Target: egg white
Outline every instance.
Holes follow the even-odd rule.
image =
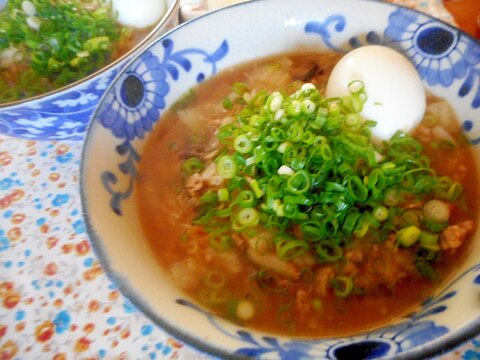
[[[114,11],[118,13],[118,20],[120,24],[137,28],[142,28],[154,25],[162,18],[166,11],[166,4],[165,0],[112,0],[112,7]]]
[[[361,115],[367,119],[376,121],[377,125],[372,130],[372,136],[381,139],[389,139],[396,131],[401,130],[407,132],[413,129],[418,122],[423,118],[426,107],[426,93],[419,75],[412,63],[400,53],[388,47],[376,45],[359,47],[346,54],[335,66],[330,76],[325,93],[329,97],[349,95],[348,85],[355,80],[361,80],[364,84],[367,99]]]

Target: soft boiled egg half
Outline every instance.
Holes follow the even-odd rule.
[[[407,132],[413,129],[418,122],[423,118],[426,107],[426,93],[419,75],[417,71],[410,61],[400,53],[388,47],[376,45],[359,47],[346,54],[335,66],[328,81],[326,91],[327,97],[335,97],[349,95],[349,84],[357,80],[362,81],[367,98],[361,114],[365,119],[377,121],[377,125],[372,130],[373,137],[384,140],[388,139],[399,130]]]
[[[112,0],[112,8],[118,15],[118,22],[123,25],[138,28],[143,28],[154,25],[162,18],[166,11],[166,0]]]

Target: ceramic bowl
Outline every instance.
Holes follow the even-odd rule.
[[[140,228],[135,203],[135,182],[145,140],[166,109],[190,88],[228,67],[257,58],[300,49],[325,49],[342,53],[367,44],[381,44],[401,50],[418,69],[426,89],[449,100],[457,114],[462,127],[475,152],[476,159],[480,161],[480,44],[459,30],[416,11],[377,1],[335,0],[258,0],[240,4],[216,11],[181,25],[149,46],[120,73],[101,100],[87,134],[81,166],[82,201],[92,245],[105,269],[124,295],[147,316],[172,335],[204,352],[224,358],[297,359],[414,358],[431,356],[451,348],[480,332],[480,241],[475,241],[467,259],[459,265],[453,278],[433,296],[427,299],[414,311],[395,322],[367,332],[340,338],[307,339],[274,335],[240,327],[214,315],[193,303],[170,282],[152,254]]]
[[[172,28],[178,25],[178,17],[180,0],[166,0],[167,9],[163,17],[145,38],[126,54],[88,77],[54,91],[34,97],[14,102],[0,104],[0,133],[16,137],[37,140],[76,140],[83,139],[89,121],[101,97],[112,80],[131,59],[138,55],[141,49]],[[0,9],[6,4],[6,0],[0,0]]]

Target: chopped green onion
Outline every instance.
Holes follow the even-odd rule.
[[[289,167],[290,166],[283,165],[277,170],[278,175],[286,175],[291,176],[295,174],[294,170]]]
[[[203,194],[200,198],[200,203],[203,204],[207,204],[211,205],[214,204],[218,202],[218,197],[217,193],[211,190],[209,190]]]
[[[215,213],[215,215],[221,218],[230,217],[233,213],[232,207],[226,207],[228,208],[224,208],[218,209]]]
[[[257,272],[255,277],[260,287],[261,288],[274,293],[283,293],[288,289],[288,285],[281,285],[271,273],[266,270],[263,269]]]
[[[194,224],[199,225],[204,225],[214,218],[215,214],[215,212],[214,208],[209,208],[197,218],[193,221]]]
[[[436,222],[425,219],[424,222],[427,228],[428,229],[433,232],[438,233],[442,231],[448,226],[448,222]]]
[[[331,285],[333,289],[336,296],[341,298],[345,298],[349,296],[351,293],[353,289],[353,281],[351,277],[345,276],[337,276],[331,281]]]
[[[252,141],[245,135],[240,135],[235,138],[234,144],[233,146],[235,150],[241,154],[244,154],[252,152],[254,146]]]
[[[203,170],[205,166],[204,162],[199,159],[200,158],[194,157],[193,157],[186,159],[182,164],[182,171],[188,176],[193,175],[191,174],[197,173]]]
[[[350,113],[345,116],[343,120],[343,123],[346,128],[352,131],[358,131],[361,127],[362,123],[362,119],[360,115],[356,113]]]
[[[349,86],[352,95],[327,99],[311,83],[289,95],[279,92],[268,93],[262,90],[249,92],[245,85],[236,84],[230,98],[241,94],[242,100],[229,115],[234,120],[218,127],[219,154],[215,159],[218,173],[223,179],[219,188],[213,187],[202,195],[195,222],[202,225],[211,236],[211,246],[219,250],[231,244],[230,232],[241,233],[244,237],[256,236],[257,231],[267,231],[274,239],[256,240],[257,252],[264,254],[276,254],[280,260],[290,261],[308,252],[316,263],[332,263],[340,266],[346,246],[358,240],[382,243],[391,235],[396,233],[396,245],[434,254],[439,251],[439,233],[448,225],[448,217],[435,217],[425,212],[433,205],[426,205],[433,198],[445,205],[448,198],[458,198],[462,190],[461,186],[448,177],[439,176],[433,171],[420,143],[413,137],[401,131],[379,145],[371,141],[371,128],[376,123],[364,119],[359,115],[366,97],[363,82],[352,82]],[[342,280],[340,295],[351,292],[348,280]],[[256,278],[260,283],[265,279],[271,291],[272,276],[263,277],[260,271]],[[218,230],[219,224],[227,225],[227,229]]]
[[[302,106],[301,102],[297,100],[293,100],[288,106],[286,110],[288,115],[293,116],[295,117],[300,115],[302,111]]]
[[[352,212],[347,215],[347,216],[343,225],[343,230],[345,234],[350,235],[352,234],[357,227],[357,225],[361,216],[360,212]]]
[[[463,186],[461,184],[457,183],[452,183],[448,189],[447,193],[446,194],[446,200],[453,201],[455,201],[459,196],[463,190]]]
[[[379,221],[384,221],[388,219],[389,214],[388,209],[384,206],[378,206],[374,208],[372,214],[375,219]]]
[[[384,200],[385,205],[391,207],[397,205],[400,201],[400,197],[397,190],[395,189],[393,189],[386,192]]]
[[[423,213],[427,221],[438,223],[443,223],[449,220],[450,214],[450,210],[447,204],[443,201],[434,199],[426,203],[423,208]]]
[[[436,251],[440,250],[439,241],[439,235],[425,231],[422,231],[422,232],[419,237],[419,242],[422,248],[432,251]]]
[[[276,243],[277,254],[280,259],[285,260],[290,260],[295,258],[303,254],[309,250],[308,244],[301,240],[290,240],[286,241],[281,241]]]
[[[368,191],[361,179],[357,176],[349,176],[347,184],[350,196],[357,201],[364,201],[367,199],[368,195]]]
[[[419,238],[422,232],[417,226],[412,225],[398,231],[397,236],[397,243],[402,246],[405,247],[409,247],[413,245]]]
[[[302,101],[301,105],[301,109],[303,113],[307,114],[311,114],[315,112],[316,108],[316,106],[314,102],[308,99],[306,99]]]
[[[224,155],[218,159],[217,166],[217,168],[219,175],[226,179],[230,179],[234,177],[236,175],[237,169],[237,165],[235,161],[232,156]]]
[[[411,209],[404,212],[401,216],[401,223],[408,226],[413,225],[420,226],[422,221],[422,215],[420,210]]]
[[[281,107],[283,103],[283,98],[282,94],[278,92],[274,92],[269,96],[267,100],[266,105],[270,111],[274,113],[281,109]]]
[[[254,193],[255,197],[258,198],[262,197],[264,195],[264,191],[261,189],[259,184],[257,180],[255,179],[253,179],[249,181],[249,184]]]
[[[311,181],[309,176],[307,172],[303,170],[300,170],[288,178],[287,185],[287,190],[295,194],[301,194],[306,192],[310,189]]]
[[[428,261],[422,260],[415,263],[416,269],[420,275],[430,280],[434,280],[438,278],[438,273],[434,270],[432,266]]]
[[[235,203],[239,205],[240,207],[245,208],[251,207],[254,206],[256,198],[254,194],[251,190],[242,190],[238,195],[235,200]]]
[[[259,215],[258,211],[254,208],[249,207],[251,208],[244,208],[240,210],[236,218],[236,219],[241,226],[248,227],[256,226],[258,224],[259,220]]]
[[[357,94],[363,91],[364,91],[364,85],[363,81],[359,80],[352,80],[348,85],[348,89],[351,94]]]
[[[316,251],[318,258],[320,262],[332,262],[338,260],[343,257],[343,252],[342,248],[338,245],[331,243],[332,242],[323,241],[316,246]]]
[[[233,84],[233,92],[238,95],[242,95],[247,92],[248,92],[248,88],[247,88],[246,84],[239,82]]]
[[[232,101],[228,98],[224,98],[223,102],[222,100],[222,105],[224,109],[228,110],[232,108],[234,105]]]
[[[218,190],[217,193],[218,200],[222,202],[226,202],[229,201],[230,198],[228,189],[224,188],[222,188]]]

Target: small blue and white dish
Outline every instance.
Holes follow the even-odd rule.
[[[110,83],[123,67],[145,47],[159,36],[178,25],[180,0],[166,0],[166,11],[162,17],[145,37],[139,41],[136,46],[113,62],[85,78],[51,92],[33,97],[11,102],[0,104],[0,133],[10,136],[34,140],[80,140],[84,138],[86,129],[99,100]],[[0,1],[0,12],[5,5],[8,1]]]
[[[465,134],[474,150],[477,164],[480,159],[480,43],[456,28],[413,10],[377,1],[335,0],[257,0],[230,6],[185,23],[162,37],[141,52],[116,78],[102,98],[87,132],[81,168],[81,197],[92,245],[106,271],[126,297],[157,324],[177,338],[208,354],[223,358],[291,359],[369,359],[380,358],[411,359],[432,357],[450,350],[464,341],[480,333],[480,235],[477,230],[469,255],[458,267],[453,277],[436,293],[407,315],[385,326],[347,337],[312,339],[273,335],[235,325],[191,303],[169,280],[153,255],[139,225],[135,196],[135,184],[138,166],[146,140],[164,112],[192,87],[229,67],[255,59],[298,49],[320,49],[344,53],[363,45],[380,44],[400,50],[416,67],[427,90],[448,100],[454,109]]]

